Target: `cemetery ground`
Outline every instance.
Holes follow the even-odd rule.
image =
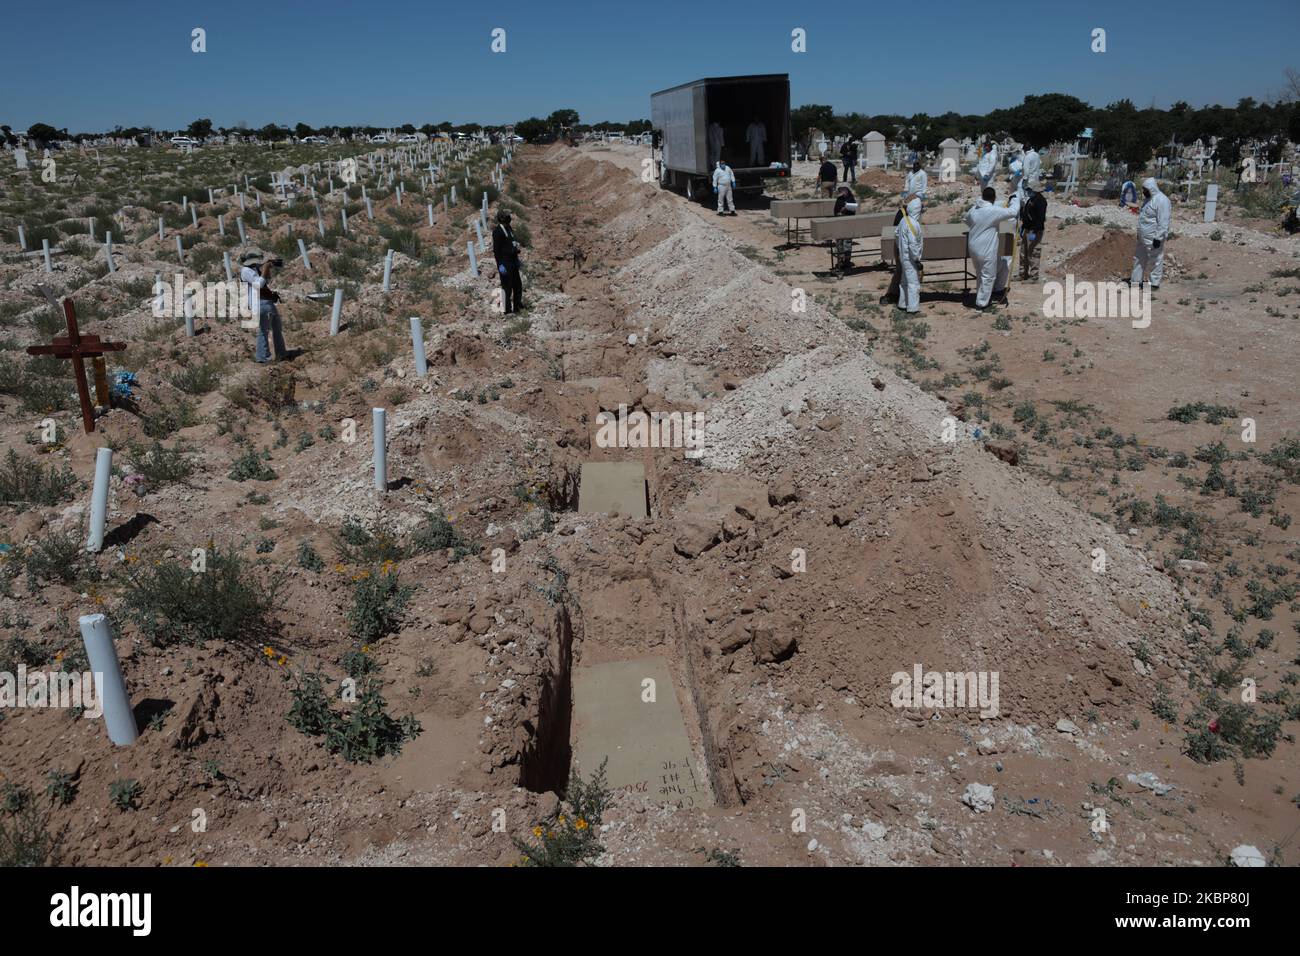
[[[1292,519],[1300,470],[1293,333],[1300,301],[1295,242],[1222,205],[1218,240],[1176,208],[1169,273],[1147,330],[1120,320],[1044,320],[1039,287],[1013,282],[1010,306],[982,316],[962,309],[955,288],[925,287],[922,320],[895,319],[878,303],[884,272],[827,277],[825,248],[780,249],[785,233],[757,207],[725,220],[638,179],[643,150],[560,146],[522,151],[505,169],[505,191],[485,186],[499,151],[447,163],[432,187],[408,170],[403,203],[359,162],[374,209],[312,172],[327,228],[321,237],[310,198],[272,201],[269,172],[324,157],[221,150],[85,154],[61,163],[58,183],[8,171],[0,204],[0,433],[4,436],[0,670],[81,668],[77,615],[108,613],[142,734],[132,747],[113,748],[101,722],[56,709],[7,709],[0,724],[5,826],[34,857],[98,864],[517,863],[523,858],[591,858],[602,864],[1220,864],[1239,843],[1257,845],[1274,863],[1296,863],[1297,565]],[[251,336],[236,320],[154,318],[153,275],[174,275],[180,233],[187,278],[221,279],[243,173],[264,196],[265,228],[247,191],[244,227],[287,264],[277,281],[292,361],[254,366]],[[638,661],[678,712],[674,726],[630,734],[621,748],[663,756],[682,733],[688,750],[609,793],[565,784],[573,755],[590,781],[601,694]],[[136,376],[92,435],[83,434],[68,366],[23,352],[62,328],[36,285],[75,301],[83,330],[130,346],[108,362]],[[1052,204],[1043,275],[1103,279],[1127,270],[1132,216]],[[526,314],[500,316],[490,263],[474,278],[464,253],[482,191],[523,224]],[[702,457],[675,448],[605,449],[592,440],[599,411],[704,412]],[[892,706],[892,674],[923,670],[998,672],[999,710]],[[642,462],[650,517],[578,511],[584,463]],[[106,547],[83,552],[94,456],[101,444],[115,449]],[[370,409],[387,408],[388,489],[372,488]],[[969,203],[969,185],[942,184],[926,222],[947,222]],[[89,215],[122,229],[110,275],[101,245],[79,237]],[[59,248],[52,274],[17,248],[17,223]],[[947,416],[981,424],[994,441],[939,439]],[[304,296],[344,288],[343,327],[331,337],[329,304]],[[409,317],[420,317],[430,374],[415,374]],[[868,181],[883,209],[902,177],[871,172]],[[992,802],[962,799],[973,783],[992,787]],[[1241,442],[1241,417],[1256,419],[1257,443]],[[807,312],[791,313],[792,289],[808,291]],[[383,259],[394,249],[391,292],[383,292]],[[453,182],[470,201],[440,207]],[[1256,682],[1257,701],[1241,704],[1243,678]]]

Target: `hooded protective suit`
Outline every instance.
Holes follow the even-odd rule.
[[[903,274],[899,288],[899,308],[911,313],[919,313],[920,271],[923,254],[924,233],[920,220],[922,205],[920,199],[914,198],[907,205],[904,215],[895,228],[895,246]]]
[[[1023,162],[1018,158],[1014,158],[1009,164],[1009,175],[1008,177],[1011,189],[1023,203],[1026,197],[1023,188]]]
[[[923,167],[922,169],[908,173],[905,179],[904,195],[915,194],[923,200],[926,196],[928,185],[928,175]]]
[[[1041,174],[1041,160],[1039,154],[1031,148],[1024,153],[1022,164],[1024,181],[1031,183],[1035,181]]]
[[[728,165],[720,162],[717,166],[712,177],[712,184],[718,196],[717,209],[719,213],[723,212],[725,207],[729,208],[730,212],[735,213],[733,193],[735,182],[734,173]]]
[[[980,158],[977,169],[982,187],[990,185],[998,165],[998,149],[996,144],[990,144],[988,151]]]
[[[1171,216],[1171,203],[1167,196],[1160,191],[1155,178],[1146,178],[1141,185],[1151,194],[1141,208],[1138,221],[1137,236],[1131,280],[1134,285],[1141,285],[1145,273],[1153,288],[1159,288],[1163,274],[1163,259]]]
[[[707,132],[707,139],[710,163],[715,164],[720,161],[722,150],[725,144],[725,137],[723,128],[717,121],[710,123]]]
[[[964,221],[968,227],[968,252],[979,281],[975,304],[982,309],[988,305],[992,295],[1006,287],[1010,268],[1009,257],[998,256],[998,226],[1001,221],[1018,219],[1020,202],[1018,197],[1013,197],[1009,206],[998,206],[981,199],[966,214]]]

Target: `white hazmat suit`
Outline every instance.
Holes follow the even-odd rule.
[[[895,229],[895,246],[902,272],[899,288],[899,308],[909,313],[918,313],[920,309],[920,271],[923,254],[924,233],[920,220],[922,205],[920,199],[914,198],[907,205],[904,215]]]
[[[731,212],[735,212],[733,193],[733,188],[735,184],[735,178],[731,168],[724,163],[718,163],[712,178],[712,184],[718,195],[717,210],[721,214],[724,210],[724,202]]]
[[[915,194],[923,200],[925,199],[928,187],[928,175],[924,168],[908,173],[905,180],[904,192],[904,196]]]
[[[1025,182],[1032,183],[1041,176],[1041,159],[1038,153],[1031,148],[1024,153],[1022,162],[1023,168],[1023,177]]]
[[[1140,210],[1137,229],[1137,236],[1131,280],[1134,285],[1142,285],[1144,269],[1153,289],[1159,288],[1163,275],[1163,259],[1171,218],[1171,203],[1167,196],[1160,191],[1155,178],[1146,178],[1141,185],[1151,194]]]
[[[723,127],[715,121],[708,126],[707,137],[710,163],[716,165],[720,160],[722,150],[725,144],[725,140]]]
[[[1020,204],[1018,197],[1013,197],[1009,206],[997,206],[983,199],[978,200],[965,216],[964,221],[968,228],[968,253],[978,278],[976,306],[983,309],[988,305],[993,294],[1002,291],[1007,285],[1010,268],[1009,257],[998,255],[999,239],[998,225],[1003,221],[1018,219]]]
[[[748,126],[746,132],[746,141],[750,148],[750,163],[752,167],[765,165],[765,145],[767,137],[765,126],[761,122],[755,121]]]
[[[998,165],[998,149],[996,144],[990,144],[989,148],[980,159],[977,166],[977,170],[982,188],[988,186],[995,175]]]

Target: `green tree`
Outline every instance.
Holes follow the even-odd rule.
[[[547,122],[554,131],[558,132],[561,127],[570,128],[577,126],[581,120],[579,114],[576,110],[570,109],[560,109],[555,111],[548,117]]]
[[[551,128],[548,122],[536,117],[532,117],[514,124],[516,135],[523,137],[526,142],[535,142],[543,135],[549,132]]]
[[[212,134],[213,124],[210,119],[197,119],[190,124],[188,128],[188,135],[196,139],[205,139]]]
[[[29,127],[26,134],[35,142],[38,147],[44,147],[57,138],[58,132],[55,128],[43,123],[36,123]]]

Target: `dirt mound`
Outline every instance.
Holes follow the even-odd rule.
[[[1066,259],[1059,267],[1060,274],[1073,274],[1077,280],[1098,281],[1113,281],[1130,278],[1132,270],[1135,239],[1134,232],[1108,228],[1105,233]],[[1164,260],[1165,273],[1172,277],[1181,273],[1181,266],[1172,251],[1167,251]]]

